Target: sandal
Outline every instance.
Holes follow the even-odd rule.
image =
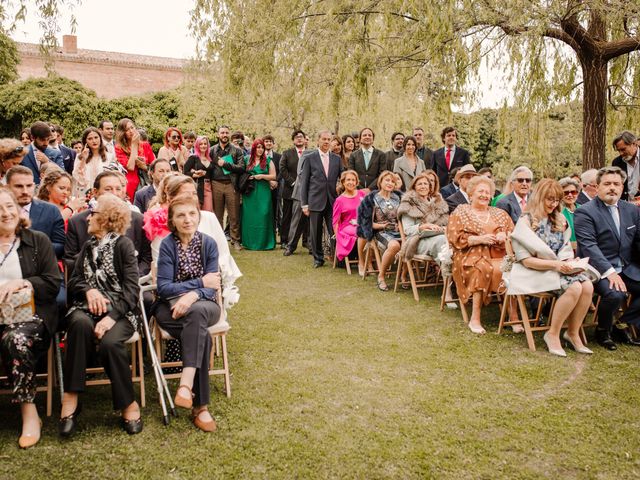
[[[193,397],[191,388],[187,385],[181,384],[176,392],[176,397],[175,395],[174,402],[175,406],[183,408],[188,409],[192,408],[193,404],[192,396]],[[189,393],[189,398],[178,395],[178,393],[182,388],[187,389]]]
[[[384,291],[385,292],[389,290],[389,288],[384,280],[378,280],[377,282],[377,286],[380,291]]]

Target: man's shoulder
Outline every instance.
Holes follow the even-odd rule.
[[[50,215],[57,213],[61,215],[59,209],[54,205],[46,201],[41,200],[33,198],[32,203],[31,209],[34,209],[43,211]]]
[[[496,207],[504,209],[509,208],[512,201],[515,201],[515,194],[512,192],[506,195],[497,202],[496,203]]]
[[[612,166],[615,166],[621,168],[625,173],[626,175],[626,166],[625,162],[622,157],[623,156],[616,156],[612,161]]]

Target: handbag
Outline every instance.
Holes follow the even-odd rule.
[[[33,289],[29,287],[25,287],[13,293],[6,301],[0,304],[0,324],[7,325],[32,321],[35,313],[35,306],[33,293]]]
[[[245,195],[250,193],[255,187],[255,179],[251,178],[252,174],[246,171],[236,175],[235,187],[238,192]]]

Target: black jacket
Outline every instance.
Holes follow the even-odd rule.
[[[378,177],[387,167],[387,160],[384,152],[374,147],[370,160],[368,168],[365,167],[364,154],[361,148],[351,153],[349,160],[349,169],[355,170],[358,174],[359,178],[359,182],[358,189],[367,188],[371,190],[377,189],[377,181]]]
[[[183,169],[184,175],[191,177],[196,182],[197,188],[197,192],[200,204],[202,204],[204,200],[204,183],[206,179],[210,179],[213,175],[214,169],[214,163],[210,161],[209,167],[205,167],[197,155],[191,155],[184,164]],[[202,177],[196,178],[192,174],[197,170],[205,170],[206,174]]]
[[[210,179],[218,181],[230,181],[235,183],[235,176],[244,172],[244,152],[230,143],[228,143],[224,149],[221,148],[219,143],[210,148],[210,158],[212,159],[213,167],[211,173]],[[234,163],[227,163],[223,169],[230,172],[229,174],[225,174],[222,167],[219,166],[217,162],[221,158],[231,154]]]
[[[59,291],[61,283],[61,275],[51,243],[46,235],[38,231],[24,229],[19,233],[20,243],[17,251],[22,272],[22,278],[28,281],[33,285],[36,314],[43,319],[46,327],[51,335],[56,332],[58,321],[58,308],[56,302],[56,297]]]

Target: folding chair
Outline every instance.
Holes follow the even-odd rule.
[[[377,275],[381,264],[381,256],[380,251],[377,244],[377,240],[374,238],[368,241],[364,248],[365,252],[365,269],[364,274],[362,277],[364,281],[368,275]]]
[[[52,416],[52,405],[54,385],[55,381],[54,366],[54,344],[52,339],[47,354],[47,369],[46,373],[37,374],[36,379],[45,379],[45,385],[43,385],[36,387],[36,392],[46,392],[46,416]],[[0,389],[0,394],[13,394],[12,389]],[[8,381],[8,376],[0,376],[0,381]]]
[[[401,281],[401,278],[405,271],[409,273],[409,280],[415,301],[419,302],[418,288],[436,287],[444,283],[439,280],[440,276],[440,270],[437,264],[433,258],[427,255],[415,255],[412,259],[408,259],[400,253],[398,255],[398,266],[394,288],[394,292],[396,292],[399,284],[406,285],[407,281]],[[398,221],[399,230],[401,235],[401,240],[403,244],[406,240],[406,236],[401,221]]]
[[[352,274],[351,269],[351,265],[353,264],[358,265],[359,261],[358,259],[352,260],[347,256],[343,260],[345,264],[345,268],[349,276],[350,275]],[[334,248],[333,255],[333,269],[336,269],[338,261],[337,256],[336,248]]]

